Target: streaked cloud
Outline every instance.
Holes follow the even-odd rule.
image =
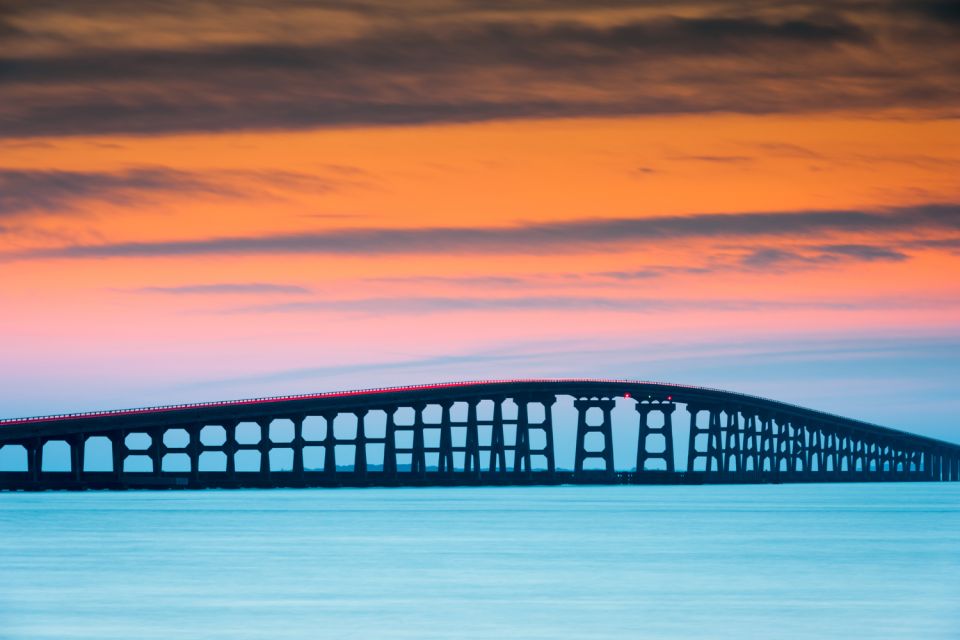
[[[117,172],[90,172],[57,170],[13,169],[0,169],[0,217],[27,212],[42,211],[66,212],[74,210],[79,201],[91,200],[131,206],[146,197],[170,192],[233,195],[234,189],[189,172],[160,167],[141,167]]]
[[[742,266],[759,269],[782,268],[787,266],[832,264],[838,262],[854,260],[867,262],[884,261],[900,262],[909,259],[908,255],[900,250],[882,246],[855,244],[831,244],[798,249],[775,247],[763,247],[748,251],[740,260]]]
[[[950,8],[931,2],[909,12],[899,3],[866,6],[853,0],[807,9],[770,3],[761,11],[736,4],[612,3],[599,21],[596,6],[521,4],[517,6],[455,5],[413,2],[406,5],[277,3],[257,13],[221,3],[206,3],[202,13],[188,4],[146,8],[136,17],[119,3],[99,3],[99,11],[82,10],[90,28],[51,35],[80,10],[74,3],[49,2],[34,10],[22,4],[7,22],[7,51],[0,55],[0,85],[8,98],[0,108],[0,137],[304,128],[350,125],[384,125],[482,121],[491,119],[727,112],[754,114],[873,108],[922,108],[952,113],[960,92],[956,53],[951,51]],[[155,15],[178,16],[189,38],[173,30],[151,41],[148,26]],[[132,31],[144,25],[144,43],[125,35],[117,23]]]
[[[129,290],[132,293],[175,295],[197,295],[202,296],[211,295],[262,294],[298,295],[312,293],[309,288],[296,285],[258,282],[248,283],[228,283],[198,284],[171,286],[150,286]]]
[[[221,310],[216,313],[233,314],[263,313],[268,314],[339,312],[367,314],[419,314],[470,312],[553,311],[598,311],[640,313],[691,311],[731,312],[793,310],[835,310],[858,311],[895,308],[937,309],[956,308],[957,304],[951,301],[919,299],[911,301],[903,300],[793,300],[737,298],[670,298],[581,295],[543,295],[501,296],[462,295],[458,296],[379,296],[345,299],[326,299],[258,304]]]
[[[522,224],[510,227],[446,227],[347,229],[257,236],[71,245],[30,250],[0,256],[6,259],[155,257],[270,254],[367,255],[471,253],[478,254],[536,254],[587,251],[602,247],[635,248],[650,240],[709,238],[786,237],[822,237],[844,233],[879,234],[891,232],[924,233],[960,230],[960,204],[939,204],[881,210],[858,210],[771,212],[608,219],[590,219]],[[833,253],[855,253],[851,245],[837,245]]]
[[[85,203],[108,203],[113,205],[136,206],[155,199],[172,196],[195,195],[230,197],[253,194],[275,197],[283,191],[288,194],[298,192],[325,193],[347,186],[354,187],[369,184],[369,178],[358,169],[333,165],[319,168],[317,175],[285,171],[262,170],[188,171],[159,166],[136,167],[112,171],[74,171],[55,169],[24,169],[0,168],[0,216],[10,216],[33,212],[62,213],[76,212]]]

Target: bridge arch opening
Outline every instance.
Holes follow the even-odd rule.
[[[226,441],[226,431],[224,427],[220,425],[206,425],[201,428],[199,438],[201,443],[205,446],[222,446]]]
[[[225,472],[227,469],[227,455],[221,451],[202,451],[198,458],[198,472]],[[259,457],[257,457],[256,465],[259,470]]]
[[[105,436],[93,436],[86,439],[84,450],[83,469],[87,472],[113,472],[113,446],[111,440]]]
[[[0,446],[0,472],[24,472],[28,471],[28,465],[27,450],[23,445],[17,444],[8,444]]]
[[[282,419],[274,419],[269,424],[269,441],[272,443],[289,443],[293,441],[295,436],[295,429],[293,420],[284,418]]]
[[[63,440],[49,440],[43,446],[42,471],[47,472],[67,472],[71,471],[71,453],[70,444]]]
[[[238,444],[245,445],[259,444],[263,436],[261,426],[254,422],[245,421],[237,424],[235,431],[235,439]]]
[[[163,456],[161,463],[162,472],[189,472],[191,469],[191,462],[189,456],[184,453],[168,453]]]
[[[305,417],[302,427],[302,436],[306,442],[321,442],[325,439],[327,431],[327,422],[325,418],[321,416],[312,415]]]
[[[185,429],[179,428],[164,430],[162,439],[164,446],[168,448],[185,449],[190,444],[190,435]]]

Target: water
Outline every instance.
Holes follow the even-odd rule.
[[[4,639],[335,638],[824,638],[960,638],[960,484],[558,487],[0,494],[0,637]]]

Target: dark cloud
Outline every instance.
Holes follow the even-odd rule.
[[[224,194],[232,192],[225,187],[191,173],[165,168],[138,168],[114,173],[48,170],[0,169],[0,217],[34,211],[57,212],[73,211],[80,201],[91,200],[127,205],[135,202],[145,194],[173,191],[193,193],[200,192]]]
[[[483,7],[467,5],[411,4],[402,10],[379,3],[358,11],[364,27],[335,38],[328,35],[305,41],[263,36],[251,24],[238,25],[252,32],[251,41],[229,46],[199,35],[193,42],[164,49],[81,41],[36,53],[0,53],[0,88],[7,98],[0,106],[0,137],[85,134],[154,133],[481,121],[493,119],[713,112],[766,113],[855,108],[917,107],[947,108],[960,98],[955,57],[944,47],[931,51],[936,32],[919,48],[916,24],[907,38],[890,19],[878,29],[851,4],[800,12],[769,5],[760,17],[737,12],[735,3],[715,5],[718,15],[672,15],[677,5],[646,3],[616,23],[599,24],[569,3],[559,17],[548,17],[544,3],[526,3],[527,11],[507,12],[496,20],[475,15]],[[289,28],[304,7],[356,11],[355,5],[283,2],[273,6],[270,13]],[[101,11],[131,11],[116,3],[101,2]],[[165,11],[191,12],[188,4],[175,3]],[[70,14],[70,5],[52,2],[53,9]],[[228,22],[228,6],[212,3]],[[28,24],[29,8],[24,8],[19,24]],[[150,31],[149,11],[144,11],[143,28]]]
[[[324,193],[343,186],[363,186],[369,179],[336,164],[319,170],[328,172],[331,176],[320,176],[282,171],[212,171],[200,173],[176,170],[164,167],[140,167],[112,172],[95,172],[23,169],[0,169],[0,216],[10,216],[32,212],[62,213],[76,211],[83,202],[104,202],[120,205],[142,204],[147,197],[165,195],[201,194],[221,196],[237,196],[242,194],[259,193],[263,195],[279,187],[297,190]]]
[[[862,261],[903,261],[908,259],[907,255],[899,250],[888,247],[857,244],[834,244],[830,245],[821,245],[815,248],[821,256],[829,256],[841,258],[850,258]]]
[[[764,269],[803,266],[814,266],[854,260],[864,262],[887,261],[899,262],[907,260],[909,256],[898,249],[882,246],[855,244],[831,244],[795,249],[788,249],[773,247],[763,247],[751,250],[740,259],[740,265],[753,269]]]
[[[302,286],[282,284],[253,282],[255,283],[225,283],[170,286],[165,287],[159,286],[142,287],[130,291],[136,293],[176,295],[189,295],[246,294],[271,294],[292,295],[309,294],[311,290]]]
[[[594,250],[601,246],[627,248],[639,246],[650,240],[678,240],[697,238],[739,238],[763,236],[790,237],[822,237],[837,233],[923,233],[960,230],[960,205],[947,204],[909,207],[880,211],[855,210],[745,213],[610,219],[585,219],[527,224],[508,227],[431,227],[415,229],[359,228],[250,237],[221,237],[172,241],[152,241],[89,245],[73,245],[38,249],[2,256],[8,259],[61,258],[157,257],[213,255],[288,254],[344,255],[439,254],[465,253],[486,254],[536,254]],[[850,254],[854,245],[836,245]]]
[[[960,3],[955,0],[910,0],[901,4],[901,6],[906,9],[918,13],[925,17],[955,26],[960,26]]]

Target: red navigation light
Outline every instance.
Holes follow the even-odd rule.
[[[628,392],[627,391],[624,395],[624,399],[625,398],[629,399],[631,396],[632,395]]]
[[[670,401],[672,401],[672,394],[671,396],[667,396],[667,400]]]

